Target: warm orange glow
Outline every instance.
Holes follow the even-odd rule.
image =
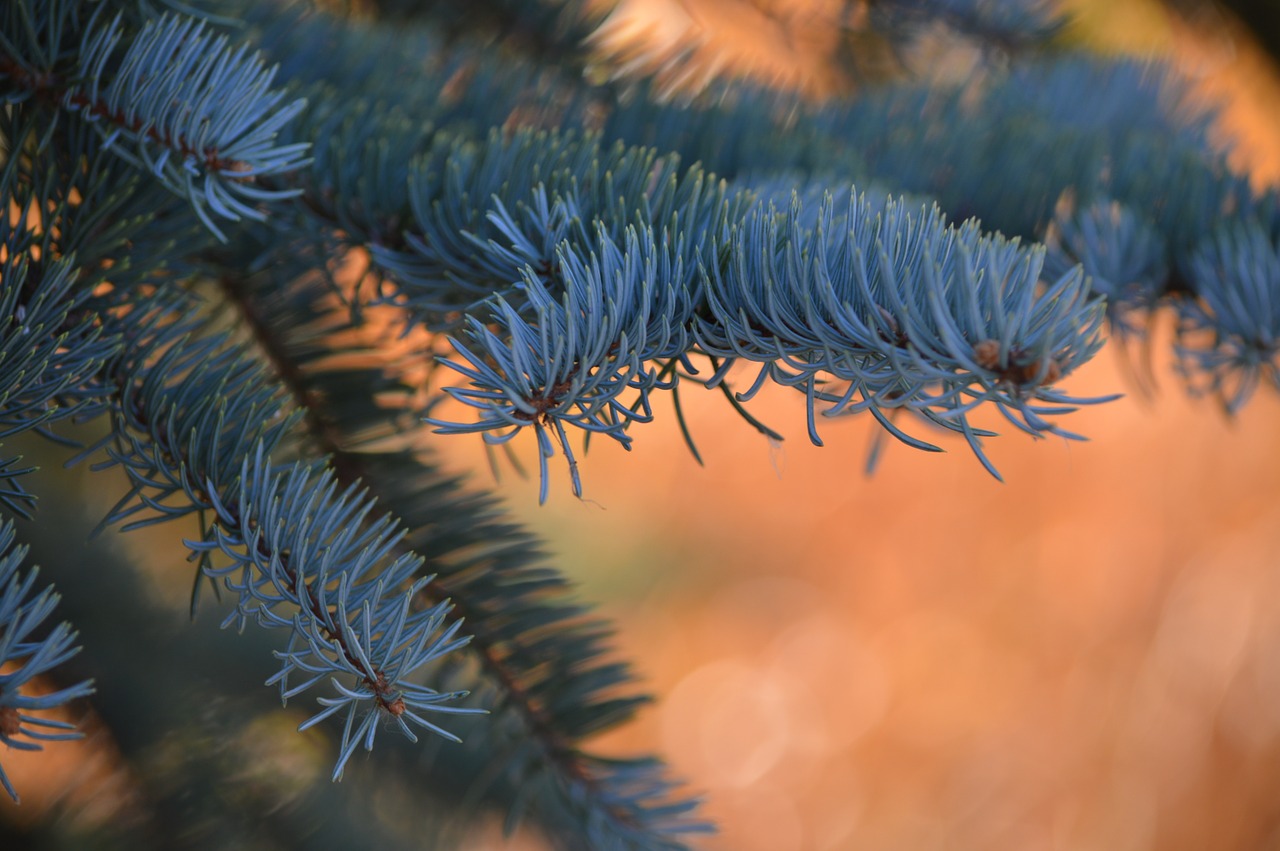
[[[733,0],[623,0],[592,39],[608,74],[625,76],[643,73],[656,75],[668,92],[696,92],[715,79],[727,76],[749,77],[765,83],[814,95],[826,95],[848,87],[850,80],[831,60],[841,34],[840,20],[845,0],[761,0],[752,3]],[[856,19],[843,24],[856,27]]]

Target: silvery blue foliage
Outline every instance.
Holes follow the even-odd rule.
[[[314,687],[330,689],[319,701],[323,709],[302,724],[303,729],[338,713],[345,721],[334,778],[340,777],[357,744],[371,750],[380,719],[389,718],[409,739],[417,741],[408,721],[449,738],[457,738],[418,713],[476,713],[477,709],[442,705],[466,696],[466,691],[438,692],[411,679],[426,664],[467,644],[456,636],[461,622],[446,623],[447,603],[422,607],[419,592],[432,579],[421,574],[423,558],[397,549],[404,534],[391,517],[371,518],[376,502],[352,483],[342,488],[324,462],[271,462],[300,416],[260,364],[224,333],[213,333],[188,296],[157,297],[133,323],[134,347],[110,364],[110,375],[123,389],[113,401],[114,429],[106,460],[95,468],[122,467],[133,486],[103,521],[136,528],[198,514],[202,537],[185,541],[199,565],[193,595],[203,581],[222,582],[238,599],[223,626],[249,623],[289,631],[288,646],[276,654],[282,668],[267,683],[279,686],[284,700]]]
[[[567,426],[605,434],[629,445],[628,426],[651,419],[650,392],[673,389],[680,378],[670,365],[680,362],[692,374],[691,355],[719,358],[706,385],[719,386],[739,360],[760,365],[755,382],[737,398],[749,401],[766,378],[806,392],[810,439],[820,444],[814,416],[869,412],[896,437],[918,448],[939,451],[937,446],[907,435],[889,416],[901,408],[963,435],[987,468],[996,475],[966,414],[987,400],[1024,431],[1072,436],[1046,418],[1081,403],[1052,386],[1100,348],[1104,303],[1092,297],[1078,267],[1067,269],[1039,293],[1044,250],[981,234],[975,222],[952,228],[936,208],[915,210],[883,196],[872,204],[854,190],[840,203],[829,196],[810,211],[796,194],[785,213],[760,202],[740,221],[721,227],[696,260],[702,280],[690,281],[682,269],[682,249],[667,238],[661,250],[651,234],[630,234],[624,248],[600,231],[587,266],[566,239],[542,276],[528,264],[516,293],[495,298],[490,316],[472,316],[452,342],[466,363],[444,360],[468,381],[444,392],[482,413],[474,424],[430,419],[443,433],[484,432],[489,441],[502,442],[527,425],[538,431],[543,500],[547,496],[546,459],[558,448],[569,461],[574,494],[582,490]],[[529,307],[527,313],[511,305],[515,294]]]
[[[485,432],[492,442],[504,442],[525,426],[533,426],[538,435],[542,488],[540,499],[546,501],[547,461],[558,446],[569,460],[575,495],[582,491],[566,425],[611,437],[628,446],[628,425],[653,419],[648,397],[654,389],[671,389],[675,380],[663,377],[662,361],[684,357],[691,345],[694,294],[682,265],[682,237],[629,228],[622,243],[615,242],[601,225],[589,255],[581,256],[568,241],[556,246],[551,286],[527,270],[517,294],[528,307],[526,316],[501,297],[493,302],[491,317],[473,318],[452,342],[462,361],[447,359],[442,362],[462,374],[469,384],[445,388],[447,394],[482,413],[474,425],[433,420],[441,433]],[[636,400],[623,396],[635,390]]]
[[[888,198],[873,204],[853,190],[844,198],[826,197],[812,229],[804,227],[805,213],[798,195],[788,210],[757,209],[729,239],[729,262],[710,271],[707,285],[708,317],[699,319],[697,337],[701,350],[727,359],[712,381],[719,381],[735,358],[762,365],[754,384],[741,398],[750,398],[766,377],[806,392],[810,439],[820,445],[814,414],[821,404],[829,416],[866,410],[904,443],[937,451],[937,447],[903,433],[888,417],[892,411],[903,408],[962,435],[994,475],[966,414],[984,402],[991,402],[1013,423],[1027,432],[1066,434],[1048,419],[1057,407],[1098,400],[1073,399],[1052,386],[1095,353],[1101,344],[1102,302],[1091,298],[1078,266],[1042,283],[1043,250],[981,233],[974,222],[951,228],[937,207],[915,209]]]
[[[340,490],[332,471],[296,463],[284,469],[270,463],[260,448],[253,458],[244,460],[235,501],[222,502],[212,481],[208,488],[217,518],[204,542],[188,542],[196,552],[215,550],[225,558],[225,565],[204,571],[209,578],[222,579],[239,600],[223,626],[254,621],[264,627],[289,629],[289,645],[277,655],[283,666],[267,683],[279,685],[283,701],[327,680],[334,692],[317,700],[324,708],[300,725],[304,730],[335,714],[344,718],[343,738],[333,778],[338,778],[358,744],[370,751],[384,714],[410,741],[418,741],[408,722],[457,742],[456,736],[418,713],[469,714],[479,710],[446,705],[465,696],[465,692],[442,693],[413,682],[411,677],[427,664],[467,644],[467,637],[456,638],[461,621],[445,626],[447,603],[422,608],[415,603],[419,591],[432,580],[418,575],[423,558],[394,550],[404,533],[389,516],[369,522],[373,501],[352,487]]]
[[[86,83],[69,86],[63,96],[66,106],[100,127],[107,147],[137,166],[155,175],[164,185],[188,200],[204,224],[222,239],[223,233],[213,218],[264,220],[261,204],[297,195],[295,190],[263,189],[255,180],[296,170],[305,163],[306,143],[275,144],[276,133],[304,107],[300,99],[281,105],[286,93],[272,85],[273,72],[243,45],[236,48],[226,38],[207,31],[204,23],[184,16],[166,14],[146,22],[122,51],[125,30],[119,14],[109,24],[97,26],[80,55],[79,75]]]

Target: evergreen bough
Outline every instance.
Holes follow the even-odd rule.
[[[906,445],[937,451],[920,426],[958,433],[994,476],[973,410],[994,407],[1020,431],[1073,437],[1060,418],[1082,403],[1063,386],[1104,340],[1141,338],[1155,312],[1177,314],[1176,356],[1190,388],[1238,410],[1260,384],[1280,382],[1280,216],[1274,192],[1256,192],[1207,141],[1212,115],[1189,108],[1181,82],[1159,65],[1099,59],[1063,48],[1059,21],[1044,2],[885,0],[872,4],[871,31],[898,52],[938,20],[984,49],[978,82],[950,88],[897,76],[817,104],[731,81],[676,98],[646,78],[597,80],[583,42],[601,14],[581,3],[480,1],[464,24],[452,2],[381,3],[381,20],[349,16],[332,4],[75,0],[12,0],[0,15],[0,439],[26,431],[78,446],[74,461],[123,471],[127,489],[102,522],[127,530],[180,519],[193,573],[192,613],[205,586],[228,594],[224,625],[273,627],[282,634],[269,680],[286,700],[315,698],[304,727],[340,728],[332,777],[359,767],[352,754],[395,735],[467,741],[455,751],[425,743],[421,762],[394,748],[384,758],[423,790],[534,824],[566,848],[682,848],[708,826],[657,758],[603,759],[582,748],[585,737],[625,721],[644,700],[608,647],[609,632],[489,497],[443,472],[412,440],[422,430],[479,434],[496,445],[529,428],[536,432],[544,501],[552,458],[565,457],[575,495],[585,490],[574,446],[596,433],[628,446],[659,393],[714,389],[752,426],[772,435],[745,407],[767,381],[798,389],[815,444],[821,418],[865,412]],[[67,623],[49,626],[60,597],[39,579],[7,518],[0,534],[0,743],[25,750],[76,735],[68,721],[98,700],[76,670],[77,635]],[[32,516],[31,469],[11,457],[0,463],[0,503],[9,515]],[[364,333],[373,317],[426,344],[394,358]],[[343,265],[361,267],[354,286],[340,280]],[[80,441],[91,419],[102,436]]]

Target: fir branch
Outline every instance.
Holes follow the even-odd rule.
[[[385,504],[395,506],[411,531],[398,548],[424,553],[437,572],[419,591],[428,606],[446,598],[453,603],[448,619],[465,619],[471,644],[496,703],[494,724],[511,717],[519,730],[513,748],[528,740],[537,743],[542,769],[529,765],[523,771],[550,775],[558,807],[583,811],[574,826],[592,825],[598,845],[644,848],[682,847],[679,836],[707,828],[690,817],[695,801],[673,796],[674,784],[664,776],[662,763],[652,759],[602,760],[581,750],[581,739],[625,720],[646,697],[616,695],[616,689],[632,679],[624,666],[607,660],[605,624],[585,616],[562,577],[541,563],[527,534],[501,520],[491,499],[468,491],[423,460],[421,450],[386,448],[384,438],[397,433],[383,395],[404,396],[410,389],[398,383],[394,365],[368,367],[370,352],[354,337],[350,316],[335,305],[325,308],[325,289],[312,275],[286,282],[269,275],[257,281],[223,278],[265,352],[300,404],[305,402],[310,432],[343,481],[361,481]],[[495,726],[487,740],[485,760],[495,775],[520,771],[521,760],[493,743],[504,737]],[[514,785],[526,786],[530,778],[519,778]]]
[[[456,816],[457,785],[465,767],[455,746],[431,752],[432,772],[413,772],[408,766],[424,758],[423,747],[398,739],[380,740],[377,760],[349,762],[342,784],[332,784],[312,741],[290,736],[287,727],[292,714],[263,700],[261,684],[272,672],[276,633],[257,629],[241,635],[219,634],[218,619],[178,619],[139,562],[138,550],[115,536],[90,538],[99,517],[74,479],[49,477],[38,482],[42,504],[41,523],[24,525],[19,535],[45,579],[54,581],[62,595],[58,611],[77,626],[84,651],[57,670],[60,681],[92,672],[97,675],[92,702],[93,756],[119,758],[128,774],[108,782],[123,785],[129,798],[115,810],[109,824],[68,825],[63,818],[46,817],[60,837],[53,847],[75,850],[172,851],[175,844],[215,851],[362,847],[362,843],[387,851],[447,848],[468,824]],[[399,796],[434,802],[389,819],[372,817],[370,810]],[[51,466],[58,449],[28,441],[32,456]],[[490,719],[474,717],[470,740]],[[154,551],[145,563],[154,566],[165,554]],[[128,628],[122,628],[121,612],[128,612]]]
[[[140,31],[127,39],[123,15],[103,25],[94,14],[86,23],[75,70],[36,64],[45,57],[20,55],[18,37],[0,36],[0,84],[7,84],[6,100],[33,97],[75,114],[100,128],[104,146],[188,201],[201,221],[219,238],[226,239],[213,217],[236,221],[245,218],[261,221],[267,216],[260,205],[290,197],[296,192],[263,188],[262,178],[288,173],[304,164],[307,144],[277,145],[274,137],[305,105],[297,100],[281,106],[285,93],[271,89],[273,74],[256,55],[206,31],[204,23],[171,14],[145,22]]]
[[[533,426],[538,436],[542,486],[539,501],[546,502],[548,480],[547,459],[555,454],[554,442],[569,462],[574,494],[581,495],[581,482],[565,425],[612,437],[629,448],[629,425],[652,420],[649,392],[674,388],[673,381],[661,379],[658,361],[684,357],[691,347],[690,329],[694,307],[689,287],[682,287],[680,240],[666,239],[659,248],[651,231],[628,230],[624,244],[616,244],[600,223],[591,255],[584,257],[564,242],[556,250],[554,290],[527,270],[520,294],[533,319],[526,319],[501,297],[493,301],[493,316],[486,322],[470,316],[464,334],[475,350],[459,339],[450,340],[465,364],[449,358],[441,361],[467,378],[467,387],[446,387],[444,392],[480,412],[481,420],[465,424],[427,417],[441,434],[482,433],[490,443],[504,443],[526,426]],[[633,390],[639,394],[636,403],[623,403],[622,393]]]
[[[437,692],[410,681],[413,672],[466,642],[455,637],[459,624],[441,630],[446,603],[419,612],[413,606],[421,559],[410,554],[389,555],[402,533],[391,518],[370,519],[374,501],[352,487],[339,488],[322,462],[273,463],[269,456],[284,446],[299,414],[287,412],[281,389],[267,378],[264,368],[222,334],[212,333],[187,296],[161,289],[146,308],[138,306],[115,319],[130,348],[110,366],[109,379],[113,383],[114,445],[107,448],[108,460],[94,467],[122,466],[132,488],[103,521],[129,529],[199,513],[202,537],[187,543],[206,577],[219,578],[238,596],[237,608],[223,625],[252,621],[290,632],[289,646],[276,656],[283,664],[270,683],[280,685],[282,700],[296,695],[327,678],[335,691],[318,699],[324,708],[302,726],[307,727],[341,711],[345,721],[335,780],[358,745],[371,748],[380,718],[390,718],[409,739],[416,739],[407,721],[448,736],[418,712],[468,713],[476,710],[441,705],[463,695]],[[303,678],[301,685],[288,683],[295,672]]]
[[[1105,400],[1074,399],[1050,388],[1100,349],[1103,305],[1092,298],[1078,267],[1055,280],[1041,281],[1043,250],[980,234],[974,221],[957,228],[949,226],[936,207],[914,213],[890,199],[874,205],[853,191],[845,202],[829,198],[819,207],[815,227],[804,227],[805,211],[797,195],[787,213],[756,209],[736,231],[726,247],[728,260],[710,268],[706,291],[710,309],[698,320],[697,341],[704,352],[763,365],[754,385],[739,398],[748,399],[767,377],[806,392],[810,440],[821,446],[815,423],[816,404],[829,402],[828,417],[868,410],[892,435],[917,448],[938,449],[903,433],[884,412],[903,407],[963,436],[992,475],[999,476],[981,449],[980,433],[967,422],[968,412],[989,401],[1021,431],[1069,436],[1045,417],[1075,409],[1052,407]],[[719,381],[727,366],[711,378]]]

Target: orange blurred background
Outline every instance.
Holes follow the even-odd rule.
[[[813,448],[805,436],[802,398],[779,388],[761,395],[752,410],[788,438],[773,446],[732,413],[717,392],[682,396],[705,468],[690,457],[669,407],[636,431],[633,453],[598,440],[582,463],[586,501],[574,500],[559,465],[548,506],[537,507],[537,483],[506,474],[497,486],[514,513],[547,540],[552,557],[618,625],[617,645],[659,700],[634,722],[594,743],[612,753],[659,752],[706,800],[705,811],[721,831],[698,846],[719,851],[927,851],[931,849],[1116,851],[1280,848],[1280,398],[1262,391],[1233,422],[1208,401],[1189,400],[1169,367],[1169,328],[1159,327],[1152,346],[1158,389],[1150,398],[1138,391],[1112,346],[1062,385],[1081,396],[1125,390],[1126,399],[1073,413],[1067,426],[1092,442],[1034,441],[1007,428],[987,447],[1007,483],[993,481],[957,439],[943,456],[892,445],[873,478],[862,473],[875,423],[858,419],[820,423],[827,448]],[[1146,1],[1075,0],[1081,37],[1100,49],[1163,52],[1198,80],[1207,98],[1227,103],[1221,132],[1260,184],[1280,178],[1280,83],[1270,63],[1225,18],[1211,14],[1188,24]],[[750,74],[815,95],[841,82],[824,63],[823,0],[628,0],[636,22],[615,24],[614,56],[630,56],[625,37],[697,41],[711,70]],[[80,759],[79,776],[113,771],[99,738],[97,751],[61,745],[31,761],[4,755],[29,811],[66,782],[54,766]],[[432,445],[453,464],[490,483],[488,462],[478,440],[433,437]],[[479,831],[467,848],[538,847],[526,836],[504,843],[496,826]],[[101,819],[120,806],[99,781],[92,794]],[[781,21],[799,34],[786,42],[751,35]]]

